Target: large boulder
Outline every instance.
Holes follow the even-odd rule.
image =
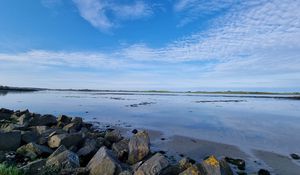
[[[93,139],[86,139],[84,144],[82,148],[81,148],[77,151],[77,155],[80,157],[80,161],[81,165],[86,165],[96,152],[97,150],[96,144],[97,144],[95,140]]]
[[[120,141],[116,143],[115,142],[112,146],[112,149],[116,154],[119,160],[124,161],[126,161],[128,157],[129,148],[128,147],[129,141],[128,139],[124,139]]]
[[[90,175],[113,175],[117,174],[121,172],[121,168],[117,160],[112,154],[111,152],[107,150],[108,149],[104,146],[102,147],[101,147],[90,161],[87,166],[90,172]]]
[[[130,164],[134,164],[143,159],[148,154],[150,150],[149,146],[150,142],[149,136],[148,136],[147,132],[143,131],[142,132],[138,132],[138,133],[131,137],[128,145],[129,149],[128,161]]]
[[[200,169],[199,166],[193,165],[191,166],[179,174],[180,175],[215,175],[213,174],[205,174],[205,173],[200,166]]]
[[[67,168],[77,168],[81,165],[79,163],[79,159],[76,153],[66,150],[62,152],[57,154],[57,155],[49,157],[46,162],[46,166],[49,167],[59,167],[60,169]]]
[[[10,150],[14,151],[15,150],[20,146],[21,140],[21,133],[20,131],[16,131],[2,132],[0,130],[0,150]]]
[[[66,146],[68,148],[72,146],[75,146],[82,142],[83,138],[82,134],[80,133],[74,133],[70,134],[60,134],[51,136],[48,141],[48,144],[50,148],[56,148],[62,145]]]
[[[156,154],[142,164],[134,174],[135,175],[160,175],[163,170],[164,169],[169,166],[169,162],[167,158],[165,158],[162,154],[158,153],[156,153]]]
[[[59,115],[57,119],[57,122],[60,122],[64,124],[69,124],[71,122],[72,118],[65,115]]]
[[[22,131],[21,134],[21,141],[24,143],[28,143],[32,142],[36,143],[38,139],[38,134],[34,133],[36,132],[30,131]]]
[[[52,115],[48,114],[46,115],[40,116],[38,115],[34,116],[29,123],[30,126],[49,126],[56,125],[57,123],[56,117]]]
[[[2,108],[0,110],[0,120],[8,120],[14,112],[14,111],[8,109]]]
[[[82,126],[81,124],[74,123],[70,123],[66,125],[63,127],[63,131],[64,130],[67,132],[72,133],[76,132],[80,130]]]
[[[38,156],[42,156],[45,157],[51,154],[53,151],[49,148],[47,146],[39,145],[35,143],[29,143],[25,145],[24,145],[17,149],[17,153],[18,153],[24,156],[28,157],[32,160],[38,157]]]
[[[30,113],[25,113],[23,114],[19,117],[15,119],[18,121],[18,124],[26,126],[28,126],[29,123],[31,118],[32,117]],[[14,116],[16,116],[15,114]]]

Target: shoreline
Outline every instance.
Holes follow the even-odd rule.
[[[82,171],[86,174],[102,174],[108,172],[114,172],[111,174],[117,174],[121,173],[137,175],[151,173],[154,167],[158,174],[188,174],[195,171],[199,173],[203,171],[208,175],[214,172],[227,172],[223,175],[232,175],[234,171],[236,173],[270,172],[255,166],[255,170],[248,170],[252,165],[244,162],[247,157],[237,148],[233,146],[188,138],[180,136],[175,136],[172,138],[162,138],[162,134],[156,131],[138,130],[134,129],[131,132],[125,129],[107,127],[100,128],[93,124],[84,122],[82,118],[78,117],[72,117],[61,115],[57,117],[50,114],[43,115],[32,113],[27,110],[23,111],[14,111],[2,108],[0,110],[1,128],[0,137],[1,163],[9,166],[13,165],[29,174],[47,170],[54,171],[58,174],[63,174],[66,170],[70,174],[75,174]],[[105,166],[103,169],[95,168]]]

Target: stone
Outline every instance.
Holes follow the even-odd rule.
[[[225,160],[229,163],[237,166],[239,170],[245,170],[245,165],[246,167],[245,161],[241,159],[236,159],[228,157],[225,157]]]
[[[291,158],[295,160],[299,160],[300,158],[300,156],[297,154],[294,153],[290,154]]]
[[[112,148],[112,149],[116,154],[119,160],[124,161],[126,161],[128,158],[129,147],[128,149],[129,140],[128,139],[124,139],[116,143],[113,143]]]
[[[49,159],[67,150],[67,148],[63,145],[62,145],[56,149],[48,158]]]
[[[38,139],[38,136],[35,132],[31,131],[22,131],[21,134],[21,141],[24,143],[29,143],[31,142],[36,143]]]
[[[17,149],[20,145],[21,141],[21,133],[20,131],[16,131],[2,132],[0,130],[0,150],[9,150],[13,151]]]
[[[48,126],[32,126],[34,127],[30,127],[32,131],[36,132],[37,134],[41,135],[46,132],[49,128]]]
[[[138,130],[137,129],[133,129],[132,132],[134,134],[138,133]]]
[[[229,166],[225,160],[220,161],[214,156],[210,156],[204,160],[201,164],[201,165],[203,168],[204,172],[206,172],[206,174],[219,175],[233,175],[233,173]]]
[[[32,126],[49,126],[56,125],[57,123],[56,117],[52,115],[48,114],[47,115],[39,116],[40,115],[35,116],[30,120],[29,125]]]
[[[120,141],[122,138],[121,134],[119,130],[113,129],[115,130],[108,130],[106,133],[104,138],[112,143]]]
[[[143,159],[148,154],[150,150],[149,146],[150,142],[149,136],[148,136],[147,132],[143,131],[141,131],[131,137],[128,145],[129,149],[128,162],[131,164],[133,164]]]
[[[121,172],[121,168],[118,162],[111,152],[110,153],[104,145],[103,147],[101,147],[90,161],[87,166],[90,172],[90,175],[113,175],[117,174]]]
[[[160,175],[163,170],[164,169],[169,166],[169,162],[167,158],[161,154],[160,153],[156,153],[156,154],[142,164],[134,174],[135,175]]]
[[[73,134],[60,134],[51,136],[48,141],[48,144],[50,148],[56,148],[62,145],[66,146],[68,148],[72,146],[76,146],[77,145],[81,142],[82,142],[83,138],[81,133],[75,133]]]
[[[118,174],[121,175],[132,175],[132,172],[131,172],[127,170],[124,170],[126,171],[122,171],[122,172]]]
[[[65,115],[59,115],[57,119],[57,122],[61,122],[65,124],[69,124],[71,122],[72,118]]]
[[[30,113],[26,113],[22,114],[18,119],[17,117],[18,124],[28,126],[29,122],[31,118],[31,117]]]
[[[0,120],[8,120],[14,112],[11,110],[3,108],[1,108],[0,111]]]
[[[36,160],[20,168],[23,172],[26,175],[31,175],[38,174],[43,168],[46,162],[46,159],[40,159]]]
[[[258,175],[270,175],[270,172],[269,171],[264,169],[260,169],[258,172]]]
[[[200,169],[195,165],[192,166],[188,168],[184,171],[179,174],[180,175],[215,175],[213,174],[204,174],[202,170],[201,172],[201,167]]]
[[[73,123],[77,123],[75,124],[82,125],[83,123],[83,121],[81,117],[73,117],[71,121]]]
[[[83,147],[78,150],[77,154],[79,157],[82,156],[86,156],[95,152],[97,151],[95,151],[96,149],[96,141],[93,139],[86,139],[86,140]]]
[[[67,124],[67,125],[63,127],[63,131],[64,130],[70,133],[79,131],[81,129],[81,125],[76,123],[71,123]]]
[[[195,163],[195,161],[189,158],[185,157],[186,158],[182,158],[179,162],[179,166],[182,171],[185,170],[190,167]]]
[[[80,168],[71,168],[63,169],[60,171],[60,175],[89,175],[89,170],[87,168],[83,167],[78,167]]]
[[[36,144],[37,143],[29,143],[25,145],[24,145],[17,149],[17,153],[22,155],[26,157],[28,157],[32,160],[38,157],[38,156],[42,156],[44,157],[50,155],[53,151],[49,148],[45,146]]]
[[[66,150],[62,152],[57,154],[57,155],[51,157],[47,159],[46,164],[47,167],[58,167],[62,169],[65,168],[76,168],[80,167],[79,160],[78,156],[75,153],[68,150]]]

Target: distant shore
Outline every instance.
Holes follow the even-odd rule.
[[[178,91],[158,90],[109,90],[89,89],[58,89],[46,88],[26,87],[19,87],[5,86],[1,86],[0,84],[0,90],[5,91],[21,91],[19,92],[25,91],[23,92],[32,91],[52,90],[55,91],[74,91],[93,92],[130,92],[149,93],[177,93],[196,94],[222,94],[227,95],[225,94],[231,95],[229,94],[240,95],[300,95],[300,92],[272,92],[252,91],[204,91]]]

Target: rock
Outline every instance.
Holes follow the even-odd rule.
[[[96,141],[93,139],[87,139],[85,142],[83,147],[79,149],[77,153],[79,157],[80,156],[86,156],[94,152],[95,152],[96,146]]]
[[[117,174],[121,172],[121,168],[118,162],[111,153],[111,151],[110,153],[104,145],[103,147],[101,147],[90,161],[87,166],[87,167],[90,171],[90,175],[113,175]]]
[[[292,157],[290,158],[293,158],[295,160],[299,160],[300,158],[300,156],[294,153],[289,155]]]
[[[71,121],[71,122],[76,124],[81,125],[83,124],[83,121],[81,117],[73,117]]]
[[[37,134],[41,135],[46,132],[49,128],[48,126],[32,126],[34,127],[30,127],[32,131],[36,132]]]
[[[57,124],[56,117],[52,115],[48,114],[47,115],[39,116],[40,115],[35,116],[30,120],[29,125],[32,126],[50,126],[55,125]]]
[[[184,171],[179,174],[180,175],[216,175],[214,174],[206,174],[202,171],[204,170],[200,170],[203,168],[198,168],[198,166],[194,165],[190,167]]]
[[[22,155],[26,157],[28,157],[32,160],[38,157],[39,156],[45,156],[43,157],[50,155],[53,151],[49,148],[45,146],[36,144],[37,143],[27,143],[29,144],[24,145],[17,149],[17,153]]]
[[[0,111],[0,120],[8,120],[14,112],[11,110],[3,108],[1,108]]]
[[[157,175],[161,174],[162,170],[169,166],[169,162],[162,154],[158,153],[156,153],[156,154],[142,164],[134,174],[135,175]]]
[[[113,129],[115,130],[110,131],[110,130],[107,131],[104,138],[112,143],[120,141],[122,138],[121,134],[119,130]]]
[[[67,125],[63,127],[63,131],[64,130],[70,133],[79,131],[81,129],[81,125],[76,123],[71,123],[67,124]]]
[[[60,171],[60,175],[89,175],[89,173],[88,169],[84,167],[79,167],[81,168],[72,168],[64,169]]]
[[[138,133],[131,137],[128,145],[129,149],[128,162],[131,164],[133,164],[143,159],[148,154],[150,150],[149,146],[150,142],[148,134],[144,131],[140,132],[138,132]]]
[[[127,170],[124,170],[126,171],[122,171],[122,172],[118,174],[121,175],[132,175],[132,172],[131,172]]]
[[[128,147],[129,141],[128,139],[124,139],[120,141],[116,143],[115,142],[112,146],[112,149],[116,154],[119,160],[124,161],[126,161],[128,158],[128,154],[129,150]]]
[[[26,113],[22,114],[18,119],[17,117],[18,124],[28,126],[29,122],[31,118],[31,117],[30,113]]]
[[[160,174],[161,175],[177,175],[181,173],[181,172],[185,170],[181,170],[178,164],[174,164],[176,165],[170,165],[164,169],[162,171]]]
[[[43,168],[46,162],[46,159],[38,159],[40,160],[36,160],[32,162],[31,162],[28,164],[20,168],[24,173],[26,175],[31,175],[38,174]]]
[[[201,165],[206,173],[206,174],[219,175],[233,175],[233,173],[229,166],[225,160],[218,161],[216,157],[214,156],[210,156],[204,160],[201,164]]]
[[[187,157],[183,158],[179,161],[179,167],[181,171],[183,171],[192,166],[195,162],[195,161],[189,158],[185,158]]]
[[[236,159],[228,157],[225,157],[225,160],[229,163],[237,166],[239,170],[245,170],[245,165],[246,167],[245,161],[241,159]]]
[[[81,148],[77,151],[77,155],[80,157],[80,161],[81,165],[86,165],[93,156],[97,150],[96,145],[96,141],[93,139],[86,139],[83,147]]]
[[[53,135],[53,136],[49,138],[48,143],[49,147],[52,148],[56,148],[62,145],[66,146],[67,148],[69,147],[78,145],[81,141],[82,143],[83,138],[81,133],[76,133],[72,134],[65,134]]]
[[[133,129],[132,132],[134,134],[138,133],[138,130],[137,129]]]
[[[14,151],[15,150],[20,146],[21,138],[21,133],[20,131],[16,131],[2,132],[0,130],[0,150],[10,150]]]
[[[59,115],[57,119],[57,122],[61,122],[65,124],[69,124],[71,122],[72,118],[65,115]]]
[[[63,145],[62,145],[56,149],[48,158],[49,159],[50,159],[55,156],[67,150],[67,148]]]
[[[260,169],[258,172],[258,175],[270,175],[270,172],[269,171],[264,169]]]
[[[46,164],[47,167],[58,167],[62,169],[65,168],[77,168],[81,165],[79,165],[79,160],[78,156],[74,153],[68,150],[66,150],[54,156],[51,156],[51,157],[47,159]]]

